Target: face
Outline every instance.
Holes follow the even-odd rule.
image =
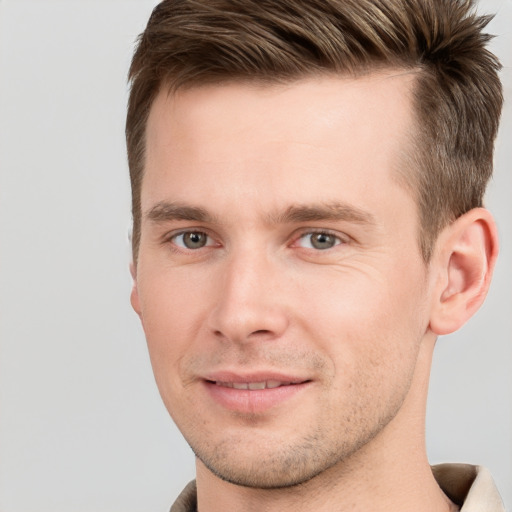
[[[408,396],[417,367],[418,355],[428,325],[426,269],[419,251],[417,206],[411,195],[395,177],[413,125],[410,101],[411,75],[387,72],[356,79],[333,77],[276,86],[233,84],[195,88],[170,95],[161,92],[151,110],[147,130],[147,158],[142,190],[141,242],[131,302],[142,319],[158,388],[169,412],[201,462],[215,474],[231,482],[254,487],[281,487],[303,482],[329,468],[339,466],[390,427]]]

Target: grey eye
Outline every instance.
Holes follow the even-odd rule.
[[[303,235],[300,239],[300,246],[302,247],[319,250],[324,250],[329,249],[341,243],[341,240],[337,237],[328,233],[317,232],[319,233],[308,233]]]
[[[193,250],[202,248],[209,244],[209,238],[207,234],[203,232],[195,231],[189,231],[176,235],[173,240],[176,245],[180,247]]]

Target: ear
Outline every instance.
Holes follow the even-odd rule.
[[[130,267],[130,273],[132,277],[133,282],[130,296],[130,300],[132,307],[141,319],[141,314],[140,301],[138,292],[137,281],[137,273],[136,264],[131,260]]]
[[[476,208],[461,216],[443,230],[438,238],[431,263],[435,281],[430,321],[430,330],[439,335],[447,334],[457,330],[476,312],[484,300],[490,285],[492,274],[498,253],[498,239],[496,225],[490,212],[482,208]]]

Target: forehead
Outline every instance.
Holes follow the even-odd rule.
[[[352,184],[364,189],[365,183],[377,179],[391,179],[389,170],[399,167],[401,154],[410,146],[408,140],[413,124],[411,97],[414,74],[399,70],[387,70],[357,78],[333,76],[307,79],[286,84],[268,85],[233,83],[195,87],[172,93],[162,90],[153,104],[148,121],[146,160],[142,199],[146,206],[159,200],[169,200],[164,195],[169,192],[187,195],[194,187],[198,201],[208,201],[225,191],[217,185],[229,181],[231,198],[249,196],[251,190],[281,190],[285,197],[294,190],[294,201],[301,202],[319,199],[334,200],[339,198],[315,198],[310,180],[328,178],[329,172],[335,172],[333,186],[339,184],[340,175],[349,190]],[[206,189],[202,195],[197,192],[198,181]],[[280,193],[274,193],[274,199],[279,203]]]
[[[388,122],[410,110],[411,94],[416,76],[415,70],[391,69],[384,69],[356,77],[332,75],[306,77],[300,80],[273,84],[245,81],[228,81],[224,83],[186,86],[174,92],[168,90],[163,84],[152,105],[148,121],[147,134],[150,139],[169,128],[169,122],[179,117],[181,122],[187,118],[193,122],[199,118],[203,123],[208,118],[222,122],[231,122],[235,128],[241,127],[246,122],[285,123],[290,120],[329,121],[337,113],[348,119],[351,114],[361,116],[369,112],[382,116],[388,116]],[[188,127],[182,124],[179,129]],[[201,126],[194,126],[195,130]]]

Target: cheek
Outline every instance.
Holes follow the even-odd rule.
[[[352,411],[352,420],[359,429],[364,429],[369,417],[384,425],[400,408],[410,389],[417,366],[419,352],[423,335],[421,324],[419,320],[420,297],[407,292],[404,288],[376,286],[370,286],[365,288],[361,285],[356,292],[348,286],[343,295],[343,300],[334,296],[331,300],[331,307],[328,314],[325,307],[312,314],[316,316],[324,315],[322,324],[329,326],[322,336],[323,349],[332,361],[334,368],[334,380],[337,402],[345,400],[346,410]],[[331,321],[326,317],[327,313]]]
[[[364,366],[377,368],[387,366],[389,371],[402,366],[404,359],[414,364],[419,345],[427,326],[425,289],[416,272],[409,272],[396,268],[393,272],[389,270],[378,274],[374,271],[365,273],[360,271],[334,275],[329,279],[323,279],[322,284],[309,286],[309,290],[301,292],[301,306],[304,321],[311,335],[317,337],[323,345],[323,350],[331,355],[336,365],[346,369]]]
[[[182,334],[192,329],[197,322],[197,318],[201,316],[206,304],[207,291],[199,278],[195,279],[194,274],[186,269],[178,271],[155,265],[158,271],[142,273],[139,286],[139,294],[142,313],[142,318],[147,335],[155,340],[168,341],[172,340],[174,344],[179,343]]]
[[[155,378],[162,394],[163,388],[171,383],[173,387],[179,385],[179,363],[197,337],[204,311],[205,296],[198,286],[186,278],[182,279],[171,273],[158,272],[158,275],[144,274],[139,285],[139,295],[142,314],[141,317]]]

